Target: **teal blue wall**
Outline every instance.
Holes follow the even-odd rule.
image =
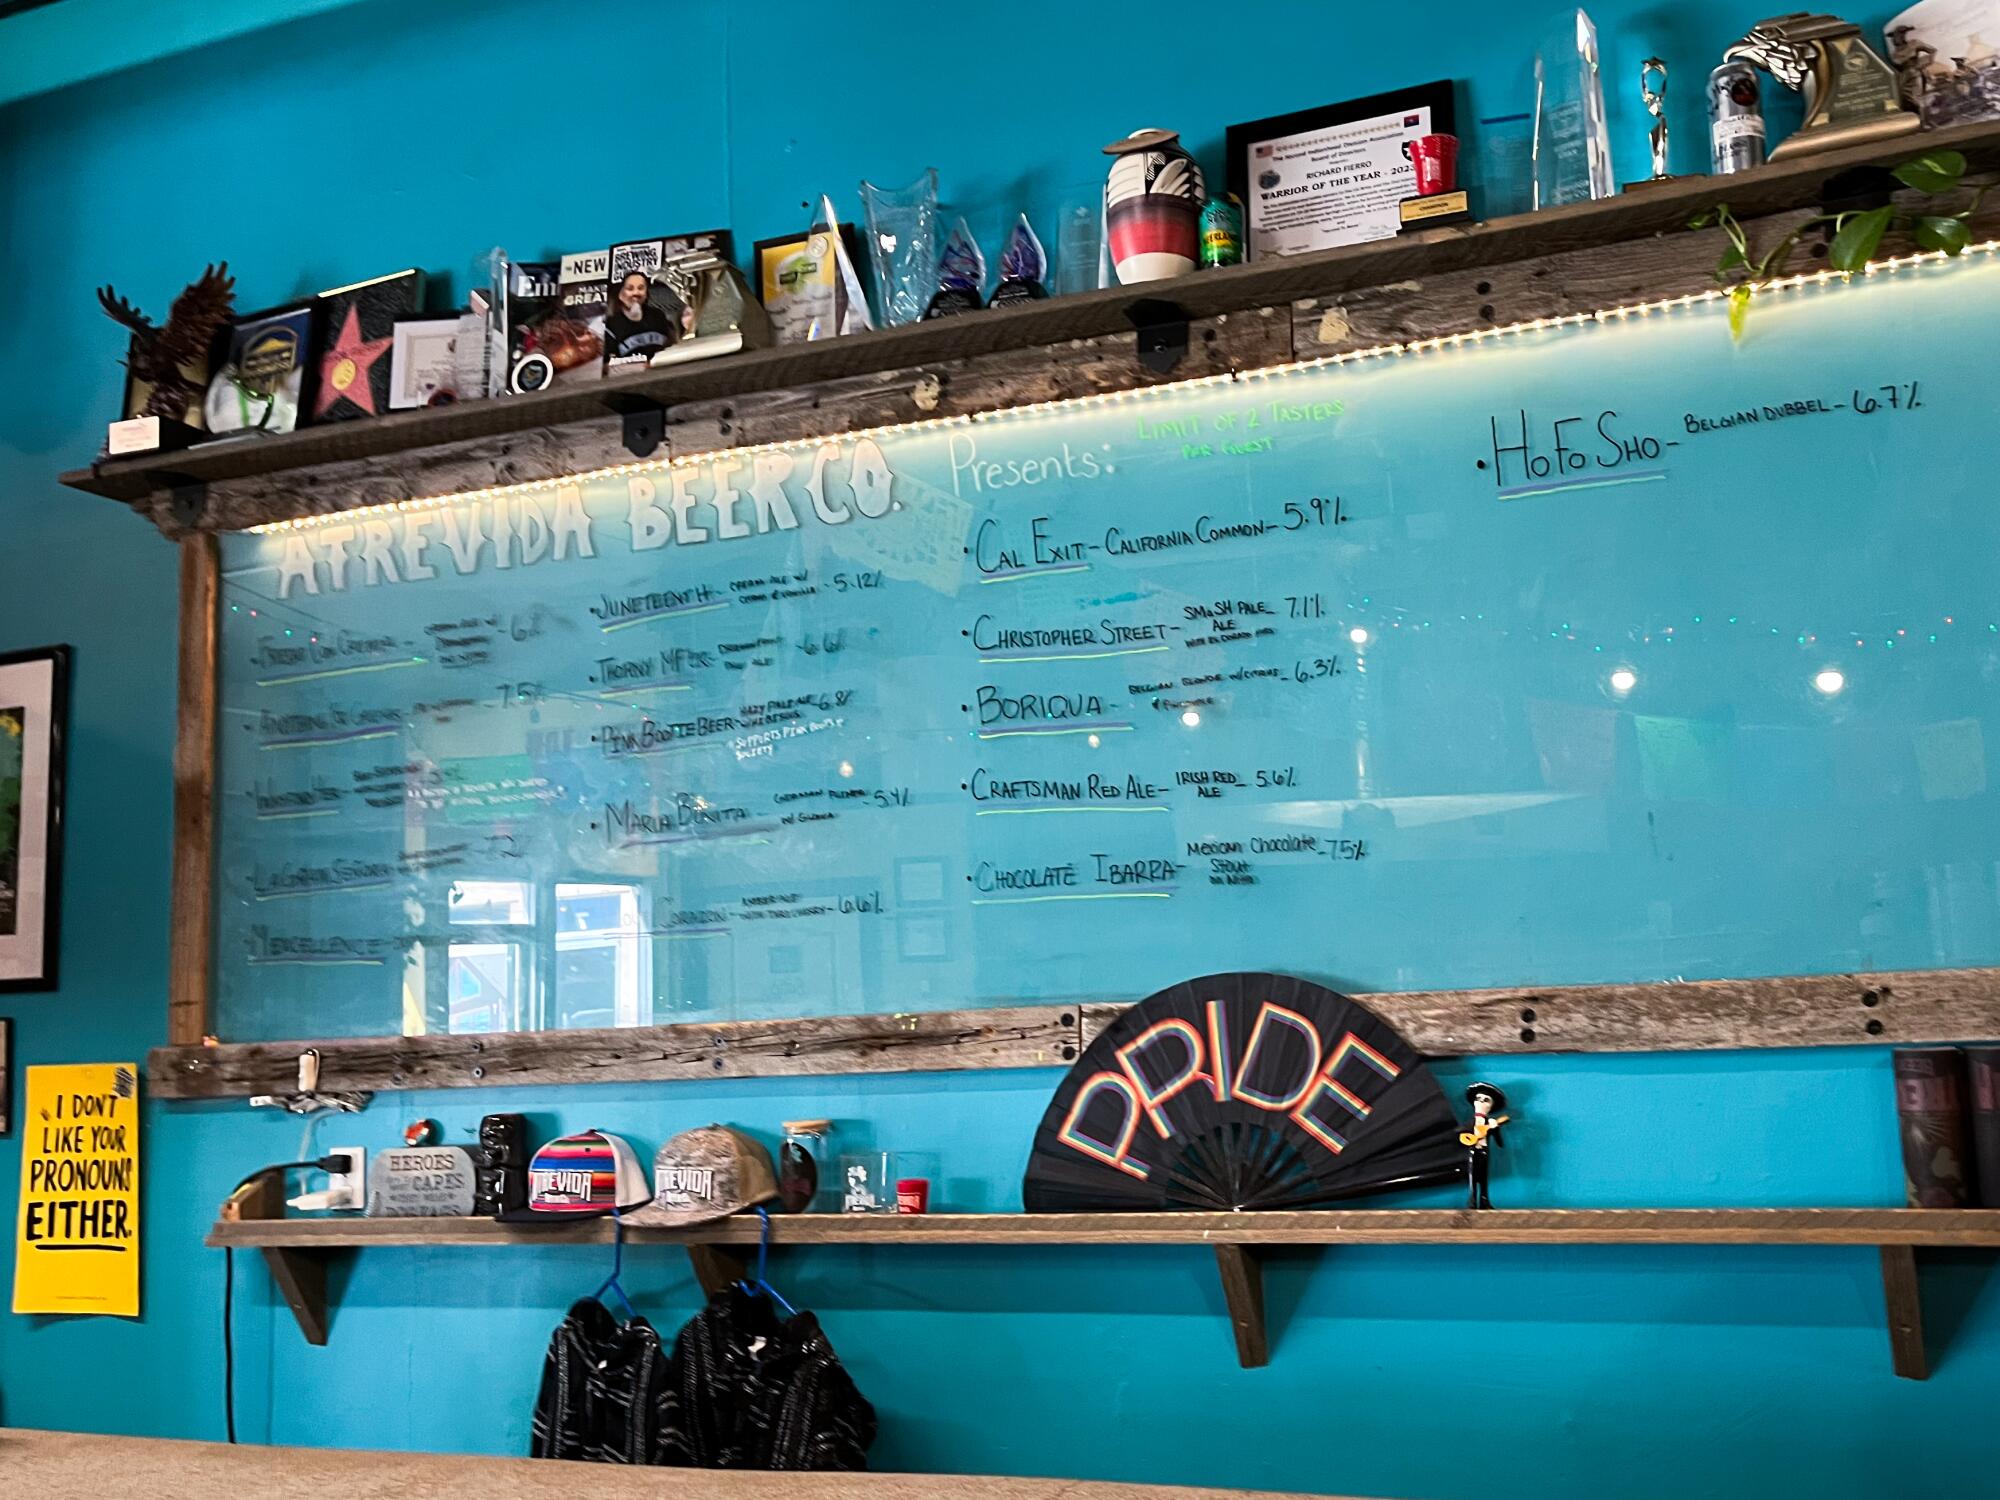
[[[804,199],[934,164],[980,226],[1094,183],[1100,143],[1140,124],[1175,123],[1214,167],[1224,124],[1445,73],[1471,81],[1473,114],[1505,112],[1529,8],[1452,1],[1424,11],[1264,2],[1069,9],[1046,36],[1014,9],[927,7],[925,23],[886,31],[880,6],[386,4],[368,0],[11,105],[0,120],[0,649],[67,640],[77,652],[62,990],[8,999],[23,1063],[133,1059],[163,1039],[175,601],[173,551],[115,505],[61,491],[51,477],[92,452],[119,394],[115,333],[91,306],[97,280],[158,309],[207,258],[228,256],[248,307],[415,261],[459,277],[484,245],[538,252],[654,230],[730,222],[742,241],[797,228]],[[1953,1335],[1927,1385],[1891,1377],[1873,1251],[1392,1249],[1280,1255],[1269,1277],[1277,1355],[1268,1370],[1237,1369],[1210,1258],[1196,1250],[844,1252],[781,1259],[776,1279],[817,1310],[883,1416],[880,1467],[1057,1474],[1405,1496],[1816,1493],[1860,1497],[1924,1489],[1940,1496],[1989,1490],[1991,1392],[2000,1380],[2000,1298],[1970,1261],[1932,1277],[1933,1339]],[[1455,1062],[1448,1083],[1489,1067],[1514,1083],[1524,1123],[1497,1192],[1508,1205],[1881,1204],[1901,1198],[1886,1055],[1845,1052]],[[242,1269],[240,1414],[256,1441],[522,1452],[542,1344],[565,1304],[603,1274],[594,1252],[376,1252],[339,1272],[332,1344],[307,1349],[254,1263]],[[139,1321],[0,1318],[0,1422],[194,1437],[220,1435],[219,1256],[198,1245],[218,1198],[251,1165],[296,1154],[300,1124],[227,1106],[148,1107],[145,1314]],[[645,1144],[715,1118],[767,1132],[787,1116],[834,1115],[846,1138],[940,1152],[943,1206],[1008,1208],[1051,1073],[391,1096],[320,1143],[386,1146],[419,1113],[463,1139],[486,1109],[527,1109],[544,1130],[602,1123]],[[1701,164],[1693,79],[1755,12],[1707,4],[1601,6],[1622,176],[1638,175],[1643,128],[1622,84],[1653,49],[1676,65],[1680,167]],[[681,1257],[649,1251],[628,1283],[655,1320],[672,1328],[697,1302]],[[0,1205],[16,1201],[18,1150],[0,1147]]]

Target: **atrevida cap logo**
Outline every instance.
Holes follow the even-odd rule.
[[[567,1218],[593,1217],[634,1208],[648,1201],[646,1174],[631,1146],[621,1138],[597,1129],[558,1138],[536,1151],[528,1167],[528,1208],[502,1216],[513,1222],[547,1222]]]
[[[714,1199],[715,1170],[711,1167],[699,1167],[670,1162],[664,1165],[656,1164],[653,1202],[671,1210],[682,1211],[712,1203]]]
[[[719,1219],[777,1198],[775,1169],[767,1149],[750,1137],[727,1126],[713,1125],[679,1134],[661,1148],[655,1160],[653,1201],[628,1218],[634,1224],[663,1226],[690,1225]]]

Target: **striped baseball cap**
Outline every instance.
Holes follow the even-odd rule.
[[[528,1207],[500,1215],[505,1221],[546,1223],[602,1216],[644,1205],[652,1196],[648,1176],[630,1145],[621,1137],[599,1130],[588,1130],[550,1141],[535,1152],[528,1168]]]

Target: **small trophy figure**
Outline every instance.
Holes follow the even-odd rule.
[[[1467,1150],[1467,1170],[1469,1185],[1468,1210],[1488,1210],[1492,1207],[1488,1191],[1489,1165],[1489,1147],[1503,1145],[1501,1130],[1510,1117],[1499,1113],[1506,1105],[1504,1092],[1497,1086],[1484,1082],[1476,1082],[1467,1088],[1465,1096],[1473,1111],[1469,1127],[1459,1134],[1459,1141]]]
[[[1669,127],[1664,112],[1665,94],[1668,75],[1666,63],[1656,56],[1642,62],[1640,77],[1642,101],[1654,120],[1649,132],[1652,162],[1652,175],[1655,180],[1667,177]],[[1657,86],[1651,81],[1656,73],[1658,78]]]
[[[1642,61],[1639,78],[1642,101],[1653,122],[1648,135],[1651,154],[1652,174],[1650,178],[1625,185],[1625,191],[1632,191],[1674,180],[1667,168],[1669,129],[1665,113],[1665,101],[1668,72],[1666,63],[1658,57],[1650,57]]]

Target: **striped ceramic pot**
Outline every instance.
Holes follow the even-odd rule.
[[[1120,283],[1130,284],[1182,275],[1195,269],[1199,245],[1199,217],[1205,193],[1202,172],[1192,156],[1179,146],[1177,131],[1141,130],[1103,149],[1114,158],[1105,188],[1106,230],[1111,255]]]

